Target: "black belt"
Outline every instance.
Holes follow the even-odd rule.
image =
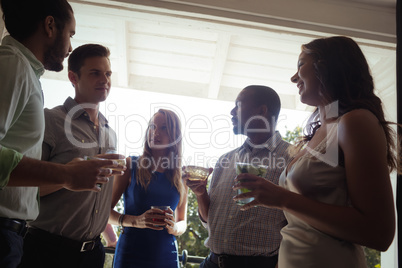
[[[26,221],[24,220],[14,219],[4,218],[0,217],[0,228],[2,228],[15,232],[19,235],[23,237],[25,236],[27,230]]]
[[[212,262],[217,265],[221,268],[252,267],[258,268],[259,267],[275,267],[277,263],[278,259],[278,255],[270,256],[242,256],[222,254],[216,254],[211,252],[209,257]]]
[[[99,236],[92,240],[84,241],[79,241],[67,238],[62,236],[56,235],[40,229],[36,228],[28,228],[28,233],[32,235],[37,239],[41,240],[46,243],[47,243],[56,247],[62,247],[73,251],[80,252],[84,252],[93,250],[96,245],[101,242],[100,236]]]

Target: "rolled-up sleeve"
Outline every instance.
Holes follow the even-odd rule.
[[[0,189],[4,188],[8,183],[10,176],[11,173],[21,160],[23,158],[23,154],[20,153],[14,150],[4,147],[0,147]]]

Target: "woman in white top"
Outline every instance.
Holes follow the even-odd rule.
[[[279,253],[279,268],[307,267],[316,268],[355,268],[366,267],[365,257],[361,245],[382,251],[386,251],[393,240],[395,229],[394,203],[389,173],[396,168],[398,160],[394,153],[395,148],[394,133],[384,117],[381,100],[374,94],[374,84],[367,62],[360,48],[352,39],[340,36],[317,39],[302,46],[302,51],[299,57],[296,74],[291,77],[291,81],[297,84],[302,102],[317,108],[310,118],[305,130],[305,135],[299,143],[293,159],[281,175],[280,187],[253,175],[242,174],[237,177],[238,184],[234,188],[249,188],[251,192],[236,196],[234,200],[251,197],[255,197],[254,201],[241,208],[249,209],[255,206],[275,207],[284,211],[289,224],[280,231],[283,237]],[[247,182],[239,182],[247,177]]]

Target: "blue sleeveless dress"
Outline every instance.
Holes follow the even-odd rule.
[[[146,228],[144,229],[129,227],[124,227],[124,231],[120,236],[117,244],[114,259],[114,268],[178,268],[179,266],[176,237],[168,233],[166,229],[159,231]],[[124,202],[124,213],[130,215],[140,215],[155,205],[169,205],[174,212],[178,204],[180,197],[179,193],[163,173],[155,172],[146,191],[143,187],[136,182],[136,159],[133,158],[132,166],[131,183],[123,194]]]

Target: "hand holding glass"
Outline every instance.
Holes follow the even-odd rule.
[[[87,160],[112,160],[116,162],[117,162],[118,165],[122,166],[126,166],[126,159],[124,155],[116,154],[109,154],[111,155],[106,157],[104,154],[104,157],[88,156],[84,156],[84,159]],[[111,170],[119,171],[123,171],[125,170],[119,167],[110,167]],[[106,166],[105,168],[107,168]]]
[[[126,168],[126,159],[124,155],[114,154],[112,155],[111,153],[110,157],[104,158],[93,156],[84,156],[84,160],[111,160],[115,161],[119,165],[118,167],[110,166],[105,166],[102,168],[108,168],[113,171],[112,172],[111,176],[116,174],[120,175],[124,173],[122,173]],[[102,186],[101,184],[97,184],[97,186],[101,188]]]
[[[237,162],[236,165],[236,174],[238,175],[242,173],[249,173],[264,178],[266,174],[267,170],[268,167],[263,165],[254,165],[247,163],[243,163]],[[249,203],[255,199],[252,196],[251,198],[241,199],[242,200],[237,200],[236,203],[241,206]],[[250,190],[245,188],[242,188],[237,190],[237,195],[244,193],[250,192]]]
[[[170,206],[151,206],[151,209],[159,209],[163,211],[165,213],[153,213],[156,215],[167,215],[165,214],[170,212],[169,211]],[[157,222],[153,225],[156,227],[161,227],[165,225],[164,219],[155,218],[151,219],[155,222]],[[156,224],[159,223],[161,224]]]

